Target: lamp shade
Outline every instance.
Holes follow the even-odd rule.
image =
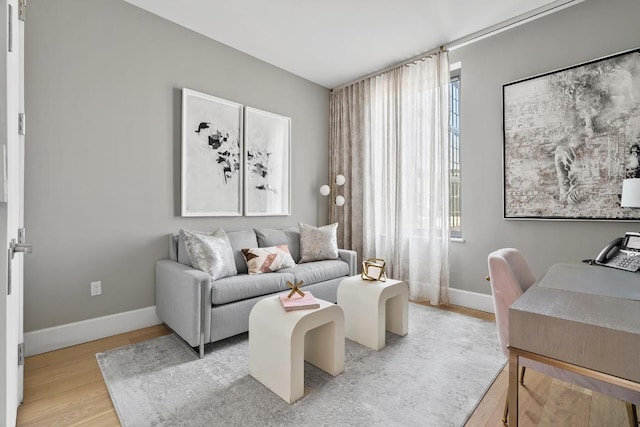
[[[631,207],[640,208],[640,178],[632,178],[630,179],[624,179],[623,181],[621,203],[621,207]]]
[[[341,174],[337,174],[334,180],[335,184],[334,186],[333,182],[331,185],[322,185],[319,190],[321,195],[327,196],[333,192],[337,192],[337,186],[343,186],[346,182],[346,177]],[[333,199],[336,206],[340,207],[345,205],[347,199],[342,195],[336,195]]]

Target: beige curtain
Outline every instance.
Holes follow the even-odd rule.
[[[366,80],[349,86],[331,93],[330,108],[330,159],[329,166],[330,178],[342,173],[347,178],[342,190],[348,202],[343,207],[338,207],[334,204],[330,204],[330,222],[339,222],[338,235],[338,242],[341,247],[355,250],[360,257],[363,253],[363,214],[364,196],[365,141],[369,139],[370,105],[370,81]]]
[[[374,257],[385,259],[390,277],[408,281],[411,299],[428,299],[434,304],[448,301],[447,292],[449,279],[448,256],[449,249],[448,152],[448,112],[449,64],[447,51],[410,64],[398,67],[375,77],[332,91],[330,103],[330,175],[343,174],[348,179],[343,189],[347,202],[343,207],[331,206],[330,218],[340,223],[339,243],[343,247],[356,250],[363,259]]]

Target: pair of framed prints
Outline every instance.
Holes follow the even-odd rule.
[[[290,184],[291,119],[286,117],[184,88],[182,92],[181,184],[181,216],[267,216],[290,215]]]

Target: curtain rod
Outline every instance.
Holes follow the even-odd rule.
[[[557,0],[553,2],[512,18],[451,42],[417,55],[408,59],[358,78],[354,80],[331,89],[331,91],[337,90],[385,73],[393,69],[424,59],[444,50],[451,51],[515,27],[582,2],[586,0]]]

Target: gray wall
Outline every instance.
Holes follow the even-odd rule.
[[[30,0],[26,30],[26,97],[28,121],[25,174],[25,224],[35,252],[25,260],[25,332],[154,305],[153,261],[167,256],[165,235],[182,227],[200,229],[293,225],[299,222],[326,223],[326,204],[317,197],[318,186],[327,180],[328,136],[328,90],[118,0]],[[452,52],[451,61],[462,61],[463,242],[451,244],[451,286],[488,294],[486,255],[499,247],[514,246],[523,250],[538,275],[556,261],[573,262],[593,257],[606,242],[628,230],[639,230],[637,223],[553,221],[506,221],[502,219],[502,124],[501,86],[505,83],[640,46],[640,3],[636,0],[588,1]],[[292,118],[293,192],[291,217],[249,218],[179,218],[180,90],[186,87]],[[89,297],[89,282],[103,281],[103,296]]]
[[[326,206],[318,197],[318,186],[328,179],[328,90],[221,44],[201,36],[119,0],[33,0],[29,2],[26,29],[26,109],[28,120],[25,174],[25,221],[28,239],[34,246],[34,253],[25,260],[25,332],[154,305],[154,261],[168,256],[166,235],[182,227],[203,230],[219,227],[233,229],[256,226],[280,227],[304,222],[312,224],[326,222]],[[180,181],[180,132],[181,90],[185,87],[292,118],[292,215],[287,217],[249,218],[180,218],[179,213]],[[90,281],[102,280],[103,295],[90,298]]]
[[[501,89],[503,84],[640,46],[640,0],[588,0],[582,3],[451,52],[451,62],[462,61],[461,119],[463,219],[463,231],[464,243],[453,243],[451,250],[451,287],[490,294],[490,285],[484,280],[487,273],[487,254],[501,247],[516,247],[521,249],[530,262],[535,273],[540,275],[556,262],[579,262],[583,259],[595,257],[600,249],[612,239],[629,230],[638,231],[640,227],[637,222],[547,221],[502,220],[502,110]]]

